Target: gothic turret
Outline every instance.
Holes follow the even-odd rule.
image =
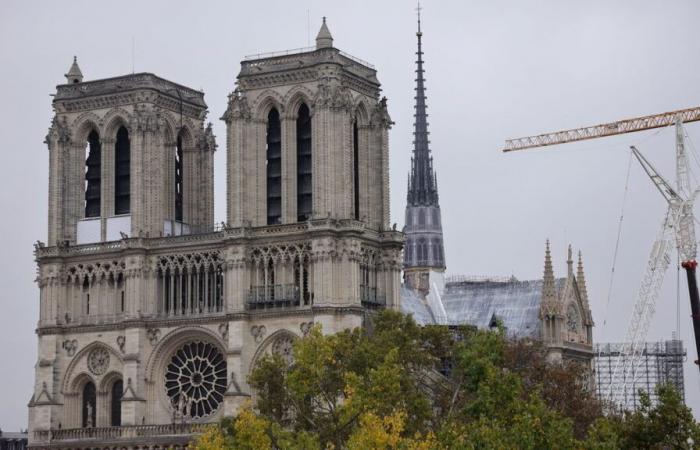
[[[445,262],[440,210],[436,175],[433,169],[429,140],[423,59],[420,14],[418,18],[416,71],[414,141],[414,145],[408,184],[406,215],[406,241],[404,257],[405,281],[413,287],[424,290],[429,288],[428,276],[431,271],[444,272]]]
[[[83,78],[83,75],[78,65],[77,60],[77,56],[74,56],[73,62],[69,70],[65,75],[68,83],[73,84],[82,82]]]
[[[323,22],[318,34],[316,38],[316,48],[318,49],[323,48],[327,48],[332,47],[333,42],[333,38],[327,26],[326,21],[326,17],[323,17]]]

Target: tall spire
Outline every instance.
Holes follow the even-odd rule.
[[[428,115],[426,111],[427,107],[426,103],[424,70],[423,65],[422,36],[420,15],[421,7],[418,3],[418,28],[416,33],[417,39],[416,83],[414,137],[414,146],[410,179],[407,201],[409,205],[439,205],[436,177],[433,171],[431,154],[429,146],[429,136],[427,119]]]

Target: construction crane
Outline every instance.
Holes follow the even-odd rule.
[[[679,119],[684,123],[700,121],[700,107],[696,107],[624,120],[582,128],[561,131],[522,138],[506,140],[503,151],[507,152],[554,145],[622,134],[665,127],[672,125]]]
[[[670,126],[675,123],[676,139],[676,188],[671,186],[642,154],[637,148],[631,147],[633,154],[668,204],[668,209],[660,230],[654,243],[627,331],[623,350],[629,357],[630,364],[615,367],[613,376],[625,383],[633,383],[637,376],[638,362],[648,330],[666,271],[670,263],[674,239],[687,276],[696,348],[700,359],[700,297],[698,293],[696,274],[696,260],[697,246],[695,237],[693,207],[700,188],[691,189],[688,173],[688,161],[685,147],[682,123],[700,121],[700,107],[698,107],[581,128],[509,140],[505,142],[504,152],[555,145]],[[611,386],[608,398],[613,395]]]

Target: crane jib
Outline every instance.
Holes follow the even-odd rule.
[[[646,116],[586,127],[520,138],[506,140],[503,152],[507,152],[555,145],[628,133],[665,127],[672,125],[679,119],[684,123],[700,121],[700,107],[672,111],[660,114]]]

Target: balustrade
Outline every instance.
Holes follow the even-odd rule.
[[[69,429],[60,429],[42,430],[34,431],[33,436],[34,440],[38,442],[57,441],[81,441],[93,439],[97,440],[110,439],[130,439],[142,437],[167,436],[186,436],[203,432],[208,424],[194,423],[172,423],[170,424],[140,425],[115,427],[93,427]]]
[[[360,285],[360,293],[361,303],[365,306],[370,308],[374,308],[384,306],[386,302],[384,296],[379,293],[376,287],[372,287],[365,285]]]

